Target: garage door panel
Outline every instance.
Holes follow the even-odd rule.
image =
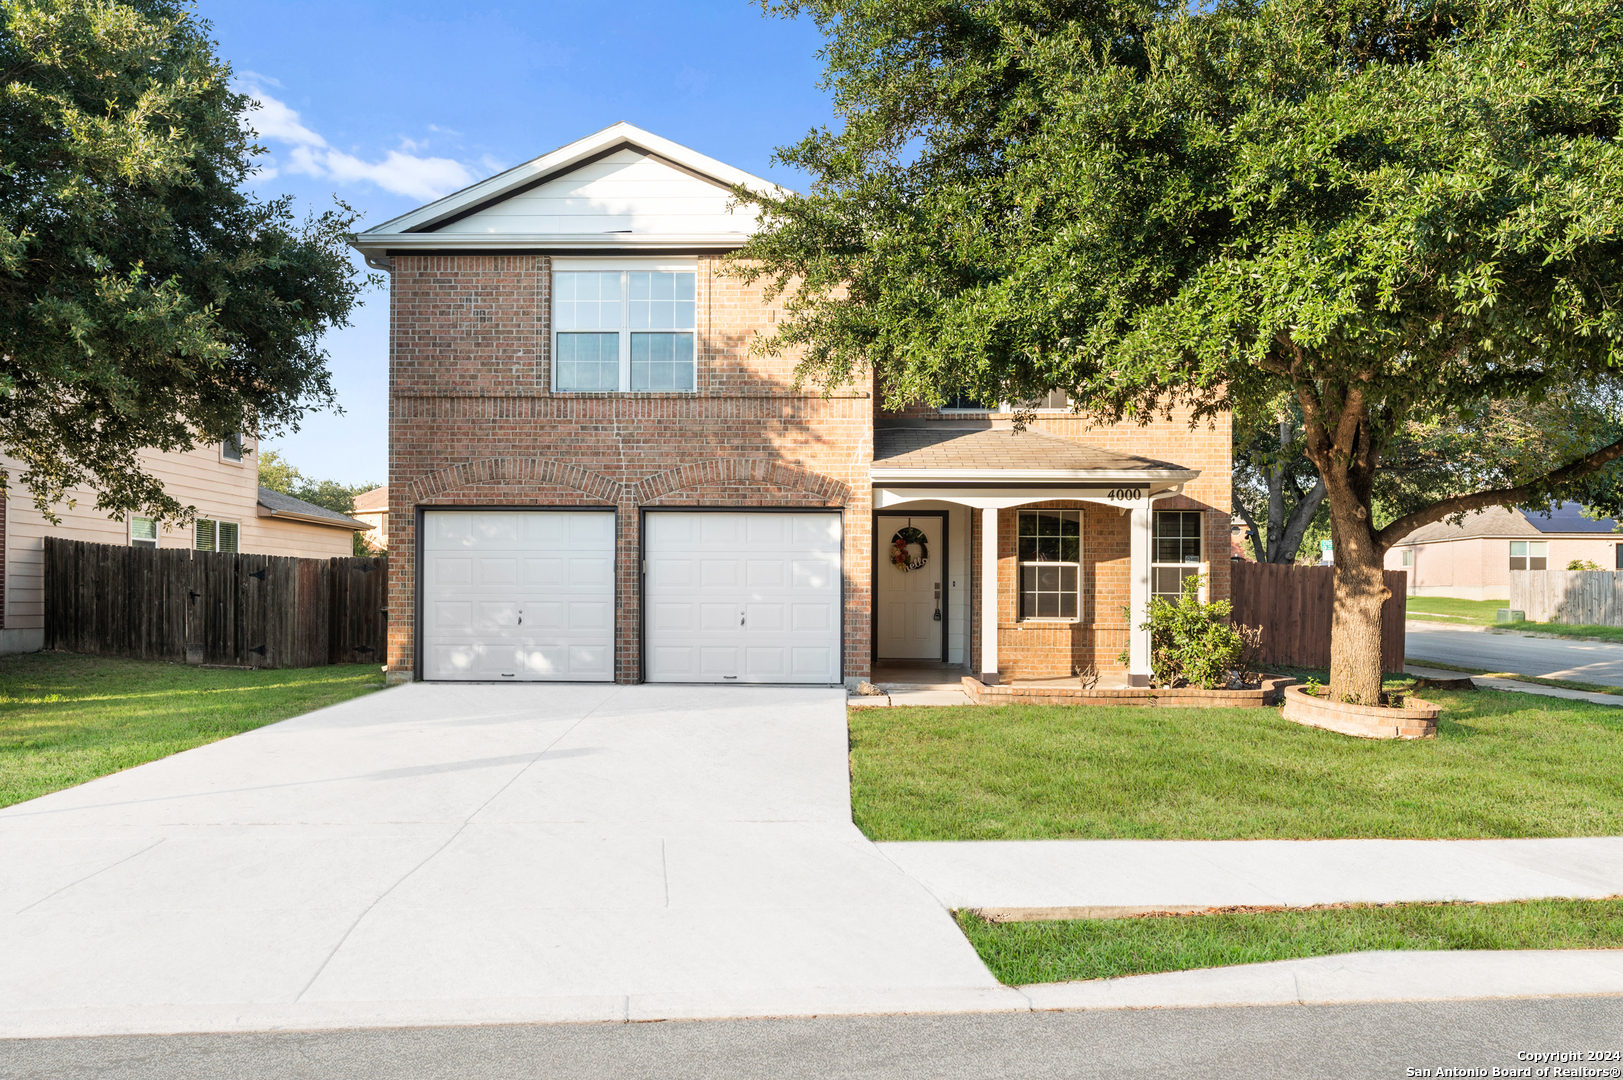
[[[426,584],[470,584],[473,579],[473,560],[468,558],[454,558],[435,557],[427,559],[428,569]]]
[[[693,559],[650,559],[649,566],[648,583],[650,590],[665,588],[691,586],[697,581]]]
[[[701,542],[706,545],[725,544],[736,544],[742,540],[741,515],[723,514],[704,514],[699,516]]]
[[[751,647],[746,650],[746,673],[752,676],[764,677],[771,676],[782,676],[788,673],[785,663],[785,649],[780,647]]]
[[[722,588],[731,587],[741,584],[739,562],[736,557],[722,559],[706,559],[701,562],[700,584],[708,588]]]
[[[611,621],[609,605],[599,602],[572,602],[569,606],[568,628],[572,630],[605,630],[610,628]]]
[[[817,604],[797,603],[792,606],[791,629],[797,632],[824,631],[832,629],[832,613],[828,604]]]
[[[745,531],[747,540],[751,545],[764,544],[782,545],[786,541],[788,529],[785,515],[775,514],[757,514],[747,518]]]
[[[568,562],[569,584],[573,586],[600,586],[608,584],[612,581],[612,558],[571,558]]]
[[[651,511],[645,520],[647,572],[646,675],[651,681],[731,681],[833,683],[840,679],[841,530],[838,513],[812,513]]]
[[[787,583],[788,574],[783,559],[751,559],[746,564],[745,583],[752,587],[767,588],[781,587]]]
[[[793,561],[793,587],[797,589],[832,589],[838,580],[838,564],[825,560],[802,559]]]
[[[425,677],[432,679],[545,680],[607,680],[613,678],[614,566],[614,514],[601,511],[425,511],[423,625]]]
[[[527,587],[556,587],[566,584],[565,560],[561,558],[525,558],[523,565],[523,584]]]

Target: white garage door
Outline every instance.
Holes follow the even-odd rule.
[[[424,511],[423,564],[423,677],[432,680],[554,680],[611,681],[613,676],[615,518],[611,511],[453,511]]]
[[[839,513],[697,512],[649,511],[646,517],[646,679],[656,682],[838,683],[841,677],[841,521]]]

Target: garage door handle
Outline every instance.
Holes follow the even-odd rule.
[[[740,625],[744,627],[746,619],[745,615],[741,613]]]

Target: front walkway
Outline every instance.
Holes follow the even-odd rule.
[[[0,1036],[830,1013],[1026,1009],[1024,997],[997,984],[939,903],[880,854],[850,823],[843,691],[829,689],[421,685],[391,689],[0,811]]]

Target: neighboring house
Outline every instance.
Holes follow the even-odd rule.
[[[357,495],[353,503],[352,516],[368,525],[371,531],[367,535],[367,540],[375,547],[387,550],[388,542],[388,487],[385,485]]]
[[[1578,503],[1562,503],[1548,516],[1496,507],[1467,515],[1458,526],[1443,521],[1422,527],[1388,550],[1385,567],[1408,571],[1409,593],[1473,599],[1508,599],[1511,569],[1565,569],[1571,560],[1586,560],[1605,570],[1623,569],[1623,538],[1612,519],[1585,518]]]
[[[5,554],[0,574],[0,652],[29,652],[43,648],[43,539],[47,535],[98,543],[321,558],[352,555],[352,533],[367,526],[361,521],[259,486],[253,440],[236,439],[182,453],[144,452],[145,467],[163,483],[165,490],[182,504],[197,507],[196,521],[179,527],[159,527],[149,518],[134,515],[121,522],[95,509],[96,494],[80,489],[71,494],[76,505],[53,507],[61,523],[53,526],[35,507],[30,494],[16,481],[20,471],[16,461],[4,461],[12,475],[12,490],[0,516],[0,538]]]
[[[389,542],[391,547],[390,678],[854,684],[887,660],[946,663],[989,679],[1065,678],[1088,668],[1141,684],[1149,680],[1149,634],[1139,628],[1151,591],[1176,594],[1185,575],[1210,571],[1209,596],[1229,592],[1231,431],[1228,417],[1192,428],[1183,410],[1164,421],[1093,428],[1065,408],[1063,393],[1039,404],[1031,429],[1016,434],[1008,410],[960,400],[953,409],[880,412],[869,382],[831,391],[793,386],[793,360],[752,353],[751,342],[771,332],[782,307],[724,272],[720,259],[752,231],[754,211],[730,206],[730,185],[766,188],[768,182],[627,124],[621,123],[360,234],[354,245],[391,278]]]

